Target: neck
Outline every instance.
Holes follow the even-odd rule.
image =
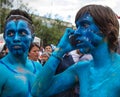
[[[5,57],[7,58],[7,62],[11,63],[13,65],[25,65],[25,64],[27,60],[27,54],[23,53],[25,54],[19,55],[14,55],[10,53],[7,53],[9,54]]]
[[[93,58],[94,62],[94,68],[98,69],[107,67],[111,65],[112,59],[112,54],[109,50],[108,48],[108,44],[106,42],[102,43],[99,47],[95,48],[95,49],[92,53]]]

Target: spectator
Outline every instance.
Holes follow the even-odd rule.
[[[46,45],[45,48],[45,52],[47,52],[52,53],[53,49],[52,49],[51,45]]]
[[[50,45],[46,45],[44,48],[43,54],[42,52],[40,56],[40,61],[43,66],[49,58],[53,50],[52,51],[52,46]]]
[[[50,53],[44,51],[41,55],[40,61],[43,66],[49,58],[50,57]]]
[[[39,58],[39,54],[40,48],[36,43],[32,43],[30,47],[28,57],[30,60],[37,61],[39,62],[40,61]]]

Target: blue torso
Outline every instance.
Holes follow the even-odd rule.
[[[80,97],[120,97],[120,91],[119,93],[120,89],[120,63],[116,58],[116,62],[115,63],[111,65],[112,66],[103,70],[102,68],[101,71],[97,70],[95,70],[93,66],[92,67],[93,63],[91,60],[90,63],[91,64],[83,66],[78,69],[80,70],[77,70],[77,74],[79,78],[80,84]],[[81,72],[82,68],[83,68],[85,69]],[[78,68],[80,66],[75,66]]]
[[[36,75],[38,72],[40,68],[37,69],[36,64],[37,63],[29,60],[28,62],[29,66],[30,64],[32,68],[27,68],[29,69],[19,67],[11,66],[13,65],[9,64],[2,60],[1,62],[0,60],[0,69],[1,67],[0,73],[1,73],[0,75],[2,79],[5,79],[1,81],[0,80],[1,85],[0,83],[0,97],[32,97],[31,94],[31,88],[34,81],[36,77]],[[39,63],[38,65],[40,65]]]

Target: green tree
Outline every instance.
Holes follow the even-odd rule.
[[[43,21],[45,22],[41,22],[44,20],[40,19],[42,20],[38,19],[33,19],[34,21],[35,26],[35,30],[36,36],[40,38],[42,43],[40,43],[44,46],[48,44],[52,44],[56,45],[58,42],[60,38],[63,34],[64,31],[67,26],[63,26],[63,21],[57,20],[53,20],[48,18],[47,20],[47,18]],[[49,21],[51,22],[48,22]]]
[[[0,33],[3,33],[4,22],[7,14],[8,13],[8,9],[14,6],[12,4],[11,2],[13,2],[13,0],[0,0]]]

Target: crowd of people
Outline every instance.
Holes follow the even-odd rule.
[[[28,13],[19,9],[11,10],[11,11],[6,18],[4,30],[4,34],[5,46],[1,52],[0,67],[0,76],[2,80],[0,80],[0,96],[3,97],[120,97],[120,83],[119,85],[120,77],[120,72],[119,74],[120,66],[120,56],[117,51],[119,51],[118,49],[119,23],[116,15],[111,8],[105,6],[92,4],[83,7],[79,10],[77,14],[75,19],[76,29],[68,28],[65,31],[63,36],[55,48],[54,49],[50,43],[44,47],[39,46],[37,43],[33,42],[35,35],[33,23],[31,18]]]

